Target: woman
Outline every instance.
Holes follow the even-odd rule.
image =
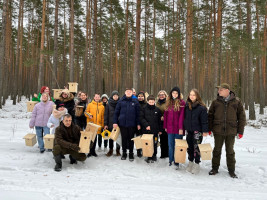
[[[164,114],[164,126],[163,126],[168,135],[169,155],[169,166],[171,166],[173,161],[174,161],[175,139],[182,139],[183,137],[184,132],[183,128],[184,114],[185,103],[182,99],[182,96],[178,87],[174,87],[171,91],[168,98],[167,97],[166,108]],[[179,163],[175,163],[176,166],[179,167]]]
[[[36,101],[40,102],[40,100],[41,96],[44,92],[49,94],[49,101],[53,101],[54,102],[55,101],[51,95],[49,87],[45,86],[42,86],[41,89],[40,93],[37,95],[35,92],[33,99],[32,97],[32,101]]]
[[[41,102],[35,105],[34,109],[33,110],[31,119],[29,125],[30,128],[34,128],[35,126],[38,143],[40,149],[40,153],[42,153],[45,151],[44,147],[43,136],[50,133],[50,129],[47,127],[47,123],[50,116],[53,110],[53,105],[55,104],[51,101],[49,101],[49,94],[44,92],[41,96],[40,100]]]
[[[56,133],[55,132],[55,130],[59,125],[61,121],[62,121],[65,114],[67,114],[67,110],[64,106],[64,104],[60,104],[56,106],[56,109],[54,109],[47,123],[47,127],[50,128],[52,128],[52,134]]]
[[[187,132],[187,136],[186,138],[188,145],[188,155],[189,163],[186,169],[187,171],[192,173],[194,174],[198,174],[200,170],[199,164],[200,162],[200,152],[198,146],[202,142],[203,136],[207,136],[208,132],[208,118],[207,109],[204,103],[203,103],[199,93],[197,89],[192,89],[187,99],[186,107],[185,108],[185,112],[184,127]]]
[[[57,105],[62,104],[64,104],[64,106],[68,111],[68,113],[72,116],[72,120],[74,120],[74,108],[75,104],[74,99],[74,95],[71,93],[70,93],[68,89],[64,89],[63,91],[62,89],[59,99],[55,101],[56,106]]]
[[[162,133],[160,136],[160,142],[161,154],[160,158],[167,158],[168,156],[169,147],[168,146],[168,135],[164,129]],[[166,91],[164,90],[162,90],[158,92],[158,99],[156,105],[160,110],[162,114],[163,115],[166,108],[166,100],[168,96]],[[161,122],[163,127],[163,117],[162,116]]]
[[[75,121],[76,125],[78,125],[83,131],[86,127],[87,123],[87,119],[85,115],[84,116],[85,109],[86,111],[87,106],[89,103],[87,96],[88,95],[84,92],[81,92],[80,97],[77,102],[75,106],[81,106],[83,107],[83,111],[81,115],[79,116],[75,116]]]

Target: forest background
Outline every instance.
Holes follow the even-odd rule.
[[[53,89],[62,88],[69,82],[79,82],[79,90],[86,91],[91,98],[95,92],[110,94],[112,90],[117,90],[122,94],[125,88],[131,86],[138,91],[142,90],[155,95],[162,89],[169,91],[173,86],[179,86],[186,99],[191,88],[197,88],[208,105],[216,96],[215,86],[225,82],[230,84],[231,88],[244,103],[246,109],[249,109],[249,118],[253,120],[255,116],[254,103],[260,104],[260,114],[264,114],[264,108],[267,104],[267,87],[266,83],[267,75],[267,0],[261,0],[131,0],[0,0],[0,14],[2,22],[0,26],[0,109],[10,95],[13,100],[13,105],[20,101],[23,95],[30,99],[32,94],[38,92],[43,84]]]

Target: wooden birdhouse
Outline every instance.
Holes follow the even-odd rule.
[[[75,116],[80,117],[83,113],[84,106],[76,106],[75,109]]]
[[[178,163],[185,163],[186,159],[186,154],[188,146],[187,141],[185,140],[179,139],[175,139],[175,153],[174,158],[175,156],[175,162]]]
[[[142,149],[142,147],[141,136],[138,136],[132,139],[133,140],[136,147],[136,149]]]
[[[143,134],[141,138],[142,150],[144,158],[145,157],[152,157],[154,153],[154,143],[153,136],[155,135],[151,134]]]
[[[60,97],[61,91],[64,89],[53,89],[53,95],[54,99],[59,99]]]
[[[85,131],[90,133],[91,137],[90,137],[93,142],[94,142],[95,139],[98,131],[98,130],[102,127],[98,125],[90,122],[88,123],[87,124]]]
[[[38,103],[40,102],[37,101],[28,101],[27,104],[27,112],[32,112],[34,108],[34,106]]]
[[[78,83],[74,82],[70,82],[68,83],[69,87],[69,92],[76,93],[78,92]]]
[[[26,140],[25,141],[26,146],[34,146],[37,142],[36,138],[36,134],[32,134],[30,133],[26,135],[22,138]]]
[[[44,145],[45,149],[53,149],[54,145],[54,141],[55,135],[53,134],[47,134],[43,137],[44,139]]]
[[[211,160],[212,158],[212,149],[211,144],[198,144],[198,145],[200,152],[202,161],[203,160]]]
[[[81,135],[79,145],[80,149],[79,153],[89,153],[90,151],[90,146],[92,134],[90,132],[86,131],[81,131]]]
[[[115,141],[117,140],[119,135],[120,135],[120,128],[119,127],[115,128],[117,129],[113,128],[111,134],[110,133],[110,138]]]

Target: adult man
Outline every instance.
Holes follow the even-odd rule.
[[[237,178],[237,175],[235,173],[235,162],[236,164],[234,148],[235,137],[236,135],[238,139],[242,138],[246,122],[246,118],[244,109],[242,103],[239,98],[236,97],[234,93],[230,90],[230,86],[226,83],[222,83],[221,85],[216,87],[218,90],[218,94],[217,99],[213,101],[209,109],[208,116],[209,126],[209,130],[214,133],[214,144],[212,163],[212,169],[209,173],[209,175],[217,175],[220,164],[222,146],[225,143],[227,161],[227,165],[229,174],[232,178]]]
[[[133,151],[134,144],[132,140],[131,140],[134,136],[135,131],[137,126],[138,131],[141,127],[140,128],[139,116],[140,106],[137,100],[132,98],[133,94],[133,92],[131,88],[126,88],[125,94],[119,101],[116,106],[113,121],[113,128],[117,128],[119,124],[120,129],[122,138],[122,147],[123,153],[121,159],[122,160],[126,160],[127,156],[127,147],[129,150],[129,160],[132,161],[134,160]]]
[[[81,134],[80,132],[80,128],[72,123],[72,118],[70,114],[66,114],[63,119],[63,120],[60,124],[60,126],[56,128],[55,135],[55,143],[53,151],[55,162],[56,162],[55,171],[61,171],[62,169],[62,165],[61,156],[65,154],[70,154],[69,156],[70,160],[70,164],[77,164],[77,161],[83,161],[86,159],[86,155],[83,153],[79,153],[80,148],[79,147],[79,143]]]

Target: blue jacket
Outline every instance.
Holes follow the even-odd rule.
[[[197,103],[192,105],[192,110],[189,109],[189,107],[188,103],[186,103],[185,112],[184,125],[184,129],[188,131],[193,131],[206,132],[210,131],[208,129],[208,119],[207,108]]]
[[[118,102],[116,106],[114,115],[113,122],[115,124],[117,124],[122,127],[135,127],[138,125],[140,125],[139,118],[140,107],[139,103],[137,99],[129,98],[128,98],[124,95]]]

